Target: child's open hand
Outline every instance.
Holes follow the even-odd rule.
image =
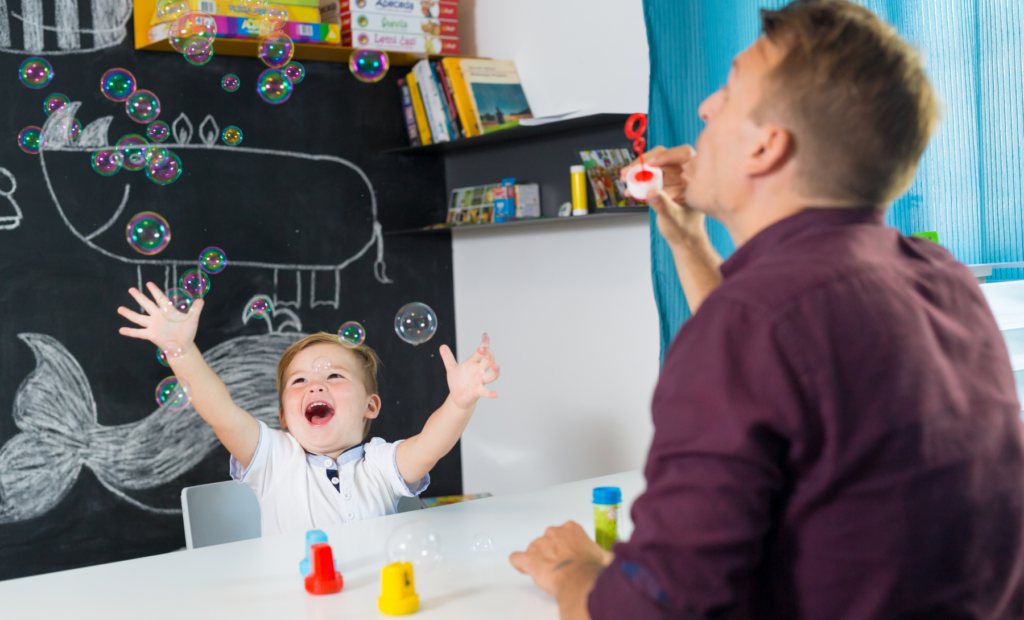
[[[151,299],[133,287],[128,290],[132,296],[148,314],[140,314],[122,306],[117,309],[119,314],[139,326],[139,328],[120,327],[119,333],[124,336],[148,340],[159,347],[163,347],[172,342],[177,343],[187,349],[195,337],[199,318],[204,302],[200,299],[195,301],[186,315],[181,315],[174,309],[167,310],[178,314],[179,321],[170,321],[159,309],[167,304],[167,299],[161,290],[150,281],[146,286],[153,298]]]
[[[450,393],[450,397],[456,406],[463,409],[467,409],[473,406],[479,398],[496,398],[498,394],[484,386],[494,381],[499,377],[500,371],[489,345],[489,337],[484,333],[481,344],[473,354],[461,364],[457,364],[456,359],[447,345],[441,345],[440,353],[447,371],[447,377]]]

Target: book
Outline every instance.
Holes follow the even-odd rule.
[[[453,138],[461,138],[466,137],[466,135],[458,115],[451,92],[450,85],[442,65],[439,61],[430,63],[439,84],[445,109],[448,115],[449,123],[452,127],[453,133]]]
[[[385,33],[362,31],[343,31],[341,35],[342,45],[357,48],[365,48],[388,51],[415,53],[454,55],[459,54],[459,38],[438,37],[423,35]]]
[[[354,12],[360,12],[415,17],[430,18],[451,21],[457,20],[458,12],[458,4],[456,0],[318,0],[318,4],[322,13],[326,10],[337,15]]]
[[[496,194],[500,187],[497,183],[488,185],[453,189],[451,197],[447,217],[446,224],[454,226],[470,224],[494,223],[494,217]]]
[[[414,74],[410,72],[405,78],[410,91],[410,94],[420,140],[422,145],[428,145],[432,144],[432,137],[422,101],[422,97]]]
[[[466,137],[482,135],[482,130],[479,125],[463,79],[459,59],[453,58],[445,58],[440,60],[449,81],[458,115],[462,123]]]
[[[420,146],[421,144],[414,111],[412,101],[410,89],[405,78],[400,78],[397,82],[400,89],[405,124],[409,138],[410,146]]]
[[[342,30],[350,30],[365,31],[452,37],[458,37],[458,21],[444,21],[430,18],[399,16],[361,12],[357,13],[344,13],[337,17]]]
[[[632,162],[632,154],[628,148],[581,151],[580,155],[593,191],[597,208],[603,208],[633,206],[645,206],[647,202],[626,196],[626,188],[619,176],[621,169]]]
[[[504,222],[515,218],[516,213],[515,202],[515,186],[516,182],[514,177],[508,177],[502,180],[502,184],[495,189],[494,197],[494,222]]]
[[[326,44],[337,45],[341,42],[340,28],[336,25],[332,24],[288,22],[283,30],[296,43]],[[215,16],[211,18],[215,21],[217,30],[216,38],[259,39],[265,36],[260,29],[260,19]],[[150,28],[147,34],[149,43],[160,41],[168,38],[168,24],[160,24]]]
[[[464,81],[472,103],[476,120],[485,134],[518,125],[519,119],[533,117],[513,62],[481,59],[460,59],[460,66]]]
[[[435,143],[447,142],[453,139],[448,128],[448,121],[441,100],[439,90],[428,60],[423,59],[416,63],[413,68],[413,72],[420,90],[431,133]]]
[[[201,12],[214,16],[252,18],[261,18],[265,8],[252,11],[243,3],[236,0],[187,0],[191,12]],[[311,6],[284,6],[288,13],[288,21],[307,23],[320,23],[320,13],[315,4]],[[150,26],[162,23],[154,12],[150,22]]]

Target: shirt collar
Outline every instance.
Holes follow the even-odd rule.
[[[328,456],[314,454],[307,452],[306,455],[307,464],[323,469],[339,469],[346,464],[363,458],[364,452],[364,448],[363,444],[359,444],[346,450],[335,460]]]
[[[861,224],[884,225],[884,209],[873,207],[856,207],[854,208],[809,208],[777,222],[760,231],[732,254],[720,267],[723,278],[728,278],[775,247],[800,234],[830,227]]]

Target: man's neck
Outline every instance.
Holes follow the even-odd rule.
[[[776,197],[766,197],[756,198],[744,205],[731,211],[721,220],[730,234],[737,249],[763,230],[776,223],[811,208],[849,208],[867,206],[860,202],[832,198],[810,197],[790,194]]]

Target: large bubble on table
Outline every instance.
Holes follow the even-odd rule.
[[[442,559],[442,545],[439,536],[421,520],[399,526],[392,532],[387,541],[388,562],[410,562],[414,567],[416,573],[432,570]]]

